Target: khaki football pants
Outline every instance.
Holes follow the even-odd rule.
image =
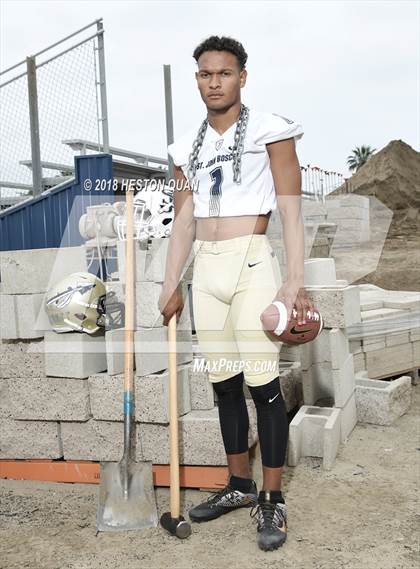
[[[270,382],[279,375],[279,354],[282,342],[272,340],[263,329],[260,316],[264,309],[271,303],[282,284],[281,274],[278,261],[265,234],[249,234],[240,237],[216,241],[195,240],[192,246],[195,254],[192,287],[193,314],[198,343],[211,382],[218,382],[232,377],[242,371],[247,386],[260,386]]]

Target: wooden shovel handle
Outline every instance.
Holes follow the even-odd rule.
[[[133,358],[134,324],[134,246],[133,237],[134,229],[133,190],[128,190],[126,194],[126,244],[125,267],[125,310],[124,359],[124,388],[125,394],[130,393],[131,398],[133,396],[134,386]]]

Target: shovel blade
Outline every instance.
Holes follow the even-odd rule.
[[[153,483],[152,462],[146,462],[138,463],[131,461],[127,463],[101,463],[100,472],[99,506],[97,513],[97,531],[120,531],[144,529],[158,526],[158,518]]]

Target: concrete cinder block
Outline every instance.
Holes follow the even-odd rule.
[[[45,365],[44,340],[34,340],[32,341],[12,341],[0,343],[0,378],[23,378],[40,377],[45,376]]]
[[[156,423],[169,423],[169,373],[166,369],[164,372],[134,378],[136,407],[135,412],[136,421]],[[88,380],[92,413],[95,420],[108,421],[123,421],[123,375],[111,375],[104,373],[90,376]],[[189,371],[190,363],[177,366],[178,415],[182,416],[191,410],[189,383]]]
[[[169,244],[170,240],[169,238],[152,238],[149,245],[146,259],[145,276],[145,280],[150,280],[156,282],[163,282],[165,277],[165,270]]]
[[[334,248],[346,246],[351,246],[357,243],[362,243],[370,240],[370,228],[365,226],[357,230],[353,230],[353,224],[348,225],[344,224],[340,221],[337,225],[337,230],[334,238],[334,242],[333,246]]]
[[[386,335],[384,334],[378,335],[376,334],[374,335],[362,338],[362,347],[364,348],[370,345],[374,345],[382,343],[386,344],[385,343]]]
[[[383,308],[383,304],[384,304],[382,300],[364,300],[362,296],[361,299],[361,310],[362,312],[366,312],[370,310],[375,310]]]
[[[196,369],[198,358],[194,357],[192,364],[188,367],[189,371],[190,401],[191,399],[191,410],[208,410],[214,408],[214,393],[212,385],[208,377],[208,371],[204,370]]]
[[[18,339],[18,332],[16,310],[16,295],[12,295],[0,294],[0,338],[3,340],[7,340]]]
[[[36,294],[20,294],[15,296],[16,315],[18,332],[18,337],[22,339],[42,338],[47,330],[51,330],[51,326],[45,310],[45,293],[38,293]]]
[[[104,283],[106,289],[105,308],[107,312],[107,316],[105,328],[105,332],[123,328],[124,326],[125,298],[125,286],[119,281],[108,281]]]
[[[355,396],[356,394],[357,417],[358,421],[364,423],[370,423],[380,425],[390,425],[399,417],[403,415],[410,408],[412,395],[411,377],[407,375],[391,381],[376,380],[369,378],[367,372],[361,372],[357,374]]]
[[[385,340],[386,346],[392,346],[401,344],[405,344],[409,342],[409,333],[410,332],[406,331],[405,332],[395,333],[390,333],[386,335]]]
[[[9,390],[9,383],[7,379],[0,378],[0,419],[7,419],[5,418],[11,419],[11,410]]]
[[[218,408],[213,409],[192,411],[179,419],[179,454],[180,464],[221,465],[227,464],[223,441],[220,429]],[[169,431],[168,426],[152,424],[139,424],[139,433],[143,455],[143,460],[150,460],[155,464],[169,464]],[[249,401],[247,405],[250,422],[250,428],[248,436],[248,444],[250,448],[257,440],[256,417],[253,406]]]
[[[349,343],[349,351],[354,355],[362,352],[362,341],[361,339],[358,339],[354,340],[350,340]]]
[[[340,369],[332,369],[328,362],[314,364],[307,370],[302,370],[303,384],[303,396],[305,405],[316,405],[317,400],[329,397],[333,399],[335,407],[343,407],[353,392],[355,387],[355,376],[353,360],[353,355],[349,354]]]
[[[146,280],[145,275],[146,260],[148,245],[146,241],[134,241],[134,266],[135,282]],[[117,248],[118,270],[121,283],[125,284],[125,255],[126,241],[117,241]]]
[[[413,366],[417,368],[420,367],[420,340],[418,340],[411,342],[412,351],[413,365]]]
[[[180,464],[199,465],[226,465],[227,461],[222,439],[217,408],[209,410],[194,410],[179,419],[179,454]],[[169,464],[169,431],[168,426],[153,424],[139,424],[140,445],[142,449],[142,460],[149,460],[156,464]],[[257,441],[256,416],[253,404],[247,402],[250,425],[248,440],[249,448]]]
[[[135,350],[136,375],[146,375],[152,373],[156,373],[168,368],[168,351],[169,349],[167,339],[168,329],[165,325],[160,327],[140,328],[134,334]],[[162,350],[161,347],[164,341],[167,347],[166,351]],[[177,330],[177,349],[179,349],[178,339],[180,331]],[[181,354],[177,351],[177,364]]]
[[[125,331],[122,327],[121,329],[107,330],[105,334],[106,353],[107,371],[109,375],[113,375],[122,374],[124,371],[125,349],[124,350],[125,342]]]
[[[325,218],[328,212],[325,204],[304,198],[302,200],[302,212],[305,219],[309,219],[315,216]]]
[[[301,361],[302,369],[307,370],[312,364],[326,362],[330,362],[332,369],[338,369],[342,366],[349,354],[349,343],[347,338],[343,331],[337,328],[327,329],[322,330],[318,337],[312,341],[300,346]]]
[[[45,333],[45,370],[47,376],[82,379],[86,378],[90,375],[101,372],[106,370],[106,356],[105,339],[104,335],[96,336],[90,336],[85,333],[72,332],[59,334],[51,331]]]
[[[210,410],[201,410],[191,411],[189,420],[187,424],[180,420],[179,425],[179,458],[180,464],[221,465],[227,465],[220,429],[217,408]],[[140,424],[140,442],[143,460],[149,460],[156,464],[169,464],[169,431],[167,426],[155,424]]]
[[[368,216],[364,218],[358,217],[360,218],[347,218],[343,216],[341,217],[335,217],[331,218],[334,220],[338,227],[343,232],[357,232],[362,234],[369,232],[370,228],[369,220]]]
[[[333,207],[328,207],[328,219],[337,220],[369,220],[369,210],[355,206],[335,206]]]
[[[364,343],[366,342],[362,341],[363,349],[365,353],[383,349],[387,346],[384,340],[383,341]]]
[[[327,470],[331,469],[335,461],[340,442],[341,432],[341,416],[342,410],[337,408],[309,406],[303,405],[299,410],[289,425],[288,455],[287,460],[289,466],[296,466],[301,457],[310,456],[323,458],[323,468]]]
[[[349,437],[357,423],[357,414],[356,401],[355,390],[341,409],[341,419],[340,440],[343,444]]]
[[[291,362],[300,362],[300,348],[298,345],[294,346],[282,343],[280,347],[280,357],[282,361]]]
[[[365,355],[364,352],[358,352],[360,353],[353,354],[353,359],[354,369],[355,373],[362,371],[366,369]]]
[[[332,258],[311,258],[304,261],[304,279],[305,287],[316,286],[322,286],[329,285],[334,286],[336,283],[336,272],[334,259]]]
[[[86,422],[65,422],[61,423],[61,429],[64,457],[65,460],[119,461],[123,454],[124,422],[100,421],[96,421],[92,419]],[[138,446],[135,449],[134,456],[136,460],[141,460],[141,451]],[[134,431],[133,440],[137,441],[137,424],[134,424]]]
[[[321,239],[318,236],[312,248],[310,254],[311,257],[316,258],[320,258],[324,257],[325,258],[329,257],[330,246],[327,237]]]
[[[351,285],[342,287],[321,287],[315,288],[309,287],[307,290],[308,295],[322,315],[325,328],[343,328],[361,322],[360,303],[360,292],[357,286]]]
[[[5,418],[0,420],[0,459],[54,459],[61,458],[63,454],[59,423],[51,421],[22,421]]]
[[[41,249],[8,251],[0,253],[0,267],[2,282],[2,293],[7,294],[32,294],[45,292],[66,276],[74,272],[87,271],[87,264],[84,246],[76,247],[49,248]]]
[[[361,209],[369,211],[370,207],[369,197],[358,195],[360,194],[342,194],[340,195],[331,195],[327,196],[326,201],[326,205],[328,212],[335,209],[346,209],[350,207]]]
[[[160,283],[164,281],[165,277],[166,263],[170,239],[168,238],[150,238],[149,243],[136,241],[135,248],[135,278],[136,282],[146,281]],[[117,249],[119,272],[121,281],[125,283],[125,242],[120,241],[117,245]],[[191,246],[191,252],[186,262],[182,273],[179,279],[186,280],[191,280],[194,254]]]
[[[296,379],[296,376],[291,368],[286,370],[280,370],[279,378],[281,391],[283,398],[285,402],[286,411],[289,412],[294,409],[300,404],[301,398],[301,386]]]
[[[168,333],[168,326],[159,326],[161,327],[141,328],[137,329],[134,336],[135,346],[135,352],[136,374],[140,376],[158,372],[168,368],[169,364],[168,357],[169,352]],[[191,327],[188,327],[186,322],[184,327],[177,327],[177,339],[176,346],[177,364],[187,363],[192,361],[193,357],[192,350],[192,334]]]
[[[135,294],[136,292],[136,328],[144,327],[148,328],[153,327],[159,327],[163,326],[163,316],[160,312],[158,303],[160,294],[162,290],[162,284],[160,283],[142,281],[136,283]],[[178,323],[177,324],[177,329],[183,329],[191,327],[190,309],[189,296],[187,292],[187,283],[183,281],[181,284],[182,294],[184,302],[184,306]]]
[[[9,380],[9,394],[12,418],[16,420],[65,421],[87,421],[90,417],[89,393],[87,382],[80,380],[69,378],[41,377],[43,378],[15,378]]]
[[[413,357],[412,346],[409,344],[400,344],[402,345],[390,346],[365,353],[366,363],[366,369],[369,378],[376,378],[383,377],[387,375],[393,375],[413,368]]]
[[[286,366],[285,369],[290,369],[292,373],[294,379],[295,387],[295,395],[300,407],[303,403],[303,389],[302,368],[300,362],[279,362],[279,368],[283,370],[283,366]]]
[[[414,328],[409,331],[409,336],[410,342],[414,342],[420,340],[420,328]]]
[[[408,294],[405,292],[401,293],[398,291],[390,291],[397,294],[394,296],[386,295],[383,302],[384,308],[399,309],[415,311],[420,311],[420,296],[417,292],[412,295]]]
[[[280,367],[279,374],[280,389],[285,403],[286,410],[288,413],[302,403],[302,385],[301,380],[297,374],[294,371],[291,366],[287,367]],[[252,400],[251,394],[247,385],[244,383],[244,391],[246,399]],[[214,400],[218,400],[216,396]]]
[[[140,404],[138,417],[141,422],[148,423],[169,423],[169,369],[157,374],[152,374],[137,378],[137,384],[138,400]],[[190,388],[189,389],[190,364],[182,364],[177,366],[177,386],[178,414],[180,417],[191,411]]]
[[[390,317],[394,317],[404,315],[404,311],[400,309],[392,308],[379,308],[381,309],[369,310],[361,312],[361,318],[363,322],[381,319],[384,319],[384,328],[386,325],[386,318]]]
[[[110,421],[114,422],[123,420],[123,374],[117,374],[113,375],[106,373],[99,373],[89,376],[88,380],[90,399],[90,403],[92,415],[95,421]]]

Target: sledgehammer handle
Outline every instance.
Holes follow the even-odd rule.
[[[170,319],[168,325],[169,368],[169,396],[170,418],[170,508],[172,518],[178,518],[180,511],[180,494],[179,469],[178,423],[177,400],[177,369],[176,346],[176,312]]]

